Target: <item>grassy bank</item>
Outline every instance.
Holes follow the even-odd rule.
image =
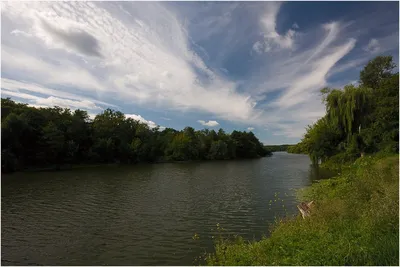
[[[395,156],[368,156],[358,159],[355,163],[348,167],[337,177],[319,182],[299,192],[299,200],[314,200],[316,204],[313,208],[311,217],[304,220],[299,216],[293,218],[281,220],[275,224],[270,237],[256,242],[249,242],[239,238],[232,240],[220,238],[216,243],[216,252],[207,256],[206,261],[208,265],[399,265],[399,157]]]

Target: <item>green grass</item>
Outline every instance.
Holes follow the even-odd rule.
[[[336,178],[321,181],[299,192],[299,200],[314,200],[315,204],[311,217],[304,220],[299,216],[288,219],[281,220],[275,224],[270,237],[258,241],[248,242],[239,237],[233,239],[219,238],[215,246],[215,253],[207,255],[205,260],[208,265],[394,265],[399,266],[399,157],[395,156],[369,156],[359,159]]]

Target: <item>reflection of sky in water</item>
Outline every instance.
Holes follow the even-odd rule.
[[[255,160],[224,161],[124,166],[107,166],[59,172],[15,174],[11,180],[3,176],[2,217],[2,258],[10,261],[15,264],[42,264],[51,265],[68,264],[81,265],[90,264],[101,265],[105,264],[120,265],[192,265],[194,258],[204,252],[213,250],[213,236],[217,236],[216,223],[225,229],[225,234],[242,236],[247,239],[260,238],[263,234],[268,235],[268,225],[274,221],[275,216],[281,217],[287,214],[297,214],[296,201],[293,190],[309,185],[318,173],[310,169],[310,161],[307,156],[282,153],[277,152],[272,157]],[[198,241],[191,239],[196,232],[199,237]],[[37,248],[44,252],[37,254]]]

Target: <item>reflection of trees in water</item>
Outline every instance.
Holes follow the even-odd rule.
[[[327,169],[322,168],[318,167],[320,166],[310,165],[309,172],[309,178],[311,182],[318,180],[332,178],[335,174],[336,173]]]

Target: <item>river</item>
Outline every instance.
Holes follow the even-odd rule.
[[[238,234],[248,239],[258,239],[264,234],[268,235],[268,225],[274,221],[274,217],[297,213],[294,190],[310,185],[312,181],[319,178],[310,166],[310,161],[307,156],[277,152],[271,157],[253,160],[174,163],[143,165],[90,167],[57,172],[20,173],[2,176],[1,219],[1,265],[193,265],[195,258],[205,252],[212,252],[217,223],[224,228],[226,234]],[[198,239],[193,238],[196,232]]]

